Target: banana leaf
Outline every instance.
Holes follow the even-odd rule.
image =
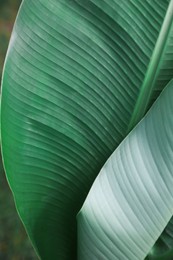
[[[172,17],[173,1],[164,0],[158,1],[127,1],[109,0],[105,1],[95,0],[58,0],[43,1],[23,0],[14,27],[6,58],[3,74],[2,87],[1,122],[2,150],[4,165],[9,184],[12,190],[20,217],[39,256],[43,259],[76,259],[77,243],[77,231],[76,216],[84,201],[95,178],[108,158],[126,136],[129,131],[137,124],[172,77],[173,73],[173,55],[172,50],[173,40]]]

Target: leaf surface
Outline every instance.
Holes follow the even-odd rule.
[[[150,62],[167,10],[169,1],[124,1],[112,0],[102,1],[98,0],[74,1],[67,0],[31,1],[24,0],[17,18],[10,43],[6,59],[3,76],[2,101],[2,149],[4,163],[8,180],[14,195],[18,211],[30,237],[39,255],[44,259],[76,259],[76,215],[100,169],[110,155],[126,135],[134,108]],[[168,82],[172,72],[165,76]]]
[[[173,82],[172,80],[145,117],[120,145],[106,162],[94,183],[78,216],[79,259],[100,259],[107,260],[117,259],[141,260],[145,258],[173,215],[173,192],[172,188],[173,182],[173,176],[172,172],[173,166],[173,133],[172,135],[173,122],[172,114],[173,106],[172,98],[173,92]],[[168,232],[172,231],[172,221],[162,235],[162,241]],[[172,248],[172,245],[166,237],[169,248],[166,253],[169,254]],[[157,247],[160,251],[165,250],[161,244]],[[167,259],[161,257],[161,251],[156,259]]]

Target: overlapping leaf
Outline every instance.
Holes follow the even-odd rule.
[[[173,145],[173,116],[172,118],[173,104],[172,100],[173,92],[173,80],[146,116],[128,136],[121,144],[111,156],[102,169],[99,175],[96,179],[93,185],[78,217],[79,229],[79,259],[100,259],[107,260],[118,259],[141,260],[145,258],[169,221],[173,214]],[[168,243],[168,249],[165,255],[165,248],[161,245],[157,248],[161,249],[159,253],[151,251],[151,255],[156,255],[157,259],[168,259],[166,256],[172,257],[172,244],[172,240],[165,238]],[[169,226],[162,236],[162,240],[168,232],[172,231],[172,221]]]
[[[3,79],[2,104],[2,144],[4,163],[8,179],[13,192],[19,213],[39,255],[44,259],[76,259],[76,215],[82,204],[97,173],[112,152],[126,135],[134,108],[151,62],[152,55],[157,45],[160,31],[166,16],[169,1],[154,1],[85,0],[34,1],[24,0],[19,13],[13,32],[5,64]],[[165,68],[168,60],[165,55],[169,45],[170,29],[163,47],[163,52],[160,56],[158,72],[163,63]],[[158,77],[151,89],[151,93],[159,84],[159,91],[164,87]],[[164,76],[165,81],[169,81],[172,76],[171,68]],[[167,29],[172,28],[169,22]]]

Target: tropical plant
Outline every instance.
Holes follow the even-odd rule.
[[[39,256],[43,259],[76,259],[77,243],[77,233],[76,216],[82,206],[78,219],[78,258],[90,260],[97,259],[107,260],[122,259],[173,259],[173,231],[171,218],[173,214],[173,131],[172,107],[173,85],[172,80],[173,74],[173,0],[148,1],[130,0],[49,0],[24,0],[19,11],[12,35],[5,62],[2,86],[1,120],[2,150],[6,174],[15,199],[17,209],[32,242]],[[165,87],[164,91],[140,123],[134,128],[151,106]],[[102,167],[100,174],[96,177]]]

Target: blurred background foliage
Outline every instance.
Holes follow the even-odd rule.
[[[21,223],[18,216],[16,211],[12,194],[7,183],[0,158],[0,260],[36,260],[37,258],[32,248],[31,244]],[[11,33],[16,15],[21,2],[21,0],[0,0],[0,80],[2,75],[2,70],[5,57]]]

